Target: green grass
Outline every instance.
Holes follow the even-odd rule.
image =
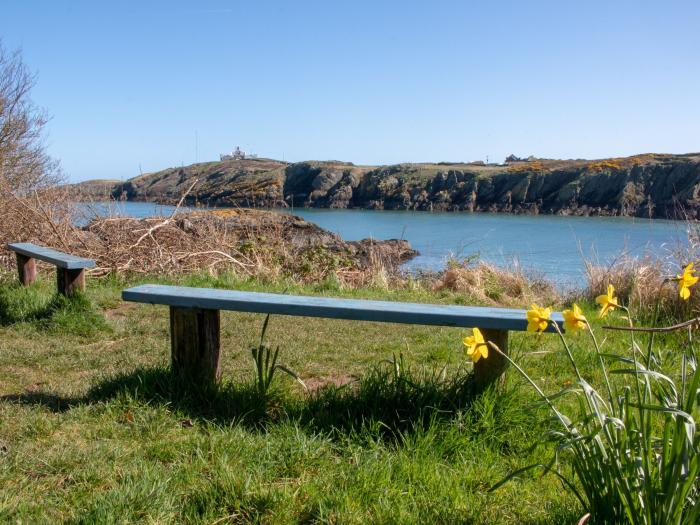
[[[310,384],[326,384],[310,395],[286,375],[279,375],[275,396],[263,401],[256,393],[250,349],[259,339],[263,315],[222,313],[222,384],[216,389],[182,385],[170,375],[167,307],[121,303],[118,292],[137,281],[90,279],[86,295],[70,301],[53,297],[53,283],[48,277],[27,290],[4,278],[0,291],[0,522],[48,523],[574,523],[584,512],[554,477],[528,474],[490,494],[487,490],[512,471],[552,455],[551,447],[539,437],[549,428],[546,413],[518,376],[510,371],[501,390],[474,395],[470,367],[460,350],[464,330],[303,318],[271,317],[266,341],[281,348],[280,359]],[[190,285],[384,299],[450,303],[465,302],[465,298],[448,292],[434,293],[422,289],[391,291],[380,289],[342,290],[332,283],[304,287],[290,283],[264,284],[195,274],[177,280]],[[554,335],[512,334],[511,351],[545,389],[554,393],[572,380],[566,360]],[[577,358],[589,380],[598,381],[594,358],[573,338]],[[623,352],[629,342],[624,334],[610,333],[606,346],[609,352]],[[665,340],[671,349],[676,341],[670,336]]]

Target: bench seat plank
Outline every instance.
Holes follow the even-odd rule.
[[[164,285],[142,285],[122,291],[123,301],[168,305],[173,307],[221,310],[354,320],[411,324],[490,329],[498,330],[525,331],[527,326],[526,311],[521,309],[444,305],[302,296],[203,288],[184,287]],[[561,313],[554,312],[551,317],[563,331],[563,319]],[[555,331],[550,325],[547,331]]]
[[[6,245],[8,249],[28,257],[38,259],[52,264],[59,268],[71,270],[90,268],[95,268],[95,261],[63,253],[53,249],[36,245],[31,243],[13,243]]]

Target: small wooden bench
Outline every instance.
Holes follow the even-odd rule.
[[[56,266],[58,292],[65,295],[71,295],[79,291],[83,291],[85,287],[85,269],[95,267],[95,261],[88,259],[82,258],[30,243],[15,243],[7,245],[7,249],[16,252],[19,279],[22,285],[26,286],[36,281],[36,258]]]
[[[173,371],[213,381],[219,380],[220,326],[220,310],[366,321],[470,328],[479,327],[487,341],[491,341],[507,353],[508,331],[525,331],[527,327],[526,311],[519,309],[443,305],[301,296],[161,285],[143,285],[122,291],[122,300],[143,303],[168,305],[170,310],[171,355]],[[507,362],[503,357],[492,351],[487,359],[481,359],[474,365],[477,382],[484,385],[494,382],[505,370]],[[563,330],[563,318],[561,313],[554,313],[551,318]],[[548,331],[555,330],[550,326]]]

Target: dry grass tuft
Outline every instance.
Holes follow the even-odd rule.
[[[538,160],[533,160],[535,161],[519,162],[509,166],[508,171],[513,173],[530,172],[543,172],[547,170],[545,166],[542,162]]]
[[[557,303],[560,299],[554,285],[543,279],[529,277],[517,266],[513,269],[502,269],[483,262],[472,263],[468,262],[461,263],[452,261],[444,271],[438,276],[433,285],[434,290],[447,290],[466,293],[478,301],[487,304],[496,304],[522,307],[533,302],[549,305]]]
[[[668,276],[664,271],[662,262],[648,257],[641,259],[626,257],[617,260],[609,266],[598,266],[589,262],[585,262],[587,283],[585,294],[587,299],[594,300],[596,296],[605,293],[609,283],[613,285],[620,300],[634,308],[644,305],[655,304],[660,300],[664,303],[668,303],[672,298],[672,288],[664,282]]]
[[[696,259],[693,257],[694,249],[692,245],[673,257],[662,259],[648,255],[642,258],[621,257],[608,266],[602,266],[587,262],[586,267],[587,283],[585,289],[580,292],[583,299],[593,301],[599,295],[605,293],[608,284],[612,284],[619,299],[639,315],[654,315],[657,310],[660,315],[667,316],[674,319],[683,320],[690,316],[692,311],[700,309],[700,298],[695,287],[689,301],[682,300],[679,296],[677,283],[673,279],[684,265]]]
[[[54,199],[50,205],[44,205],[36,195],[34,200],[10,200],[11,205],[0,208],[0,240],[5,244],[12,242],[32,242],[95,260],[98,266],[90,272],[92,276],[119,274],[177,275],[206,270],[213,274],[225,271],[267,282],[275,282],[283,278],[302,283],[308,283],[335,280],[338,285],[356,287],[370,284],[388,288],[406,252],[406,246],[390,242],[360,241],[348,244],[337,236],[295,216],[265,211],[242,209],[218,210],[212,212],[174,213],[168,217],[136,218],[112,216],[94,218],[84,228],[74,225],[75,209],[59,204],[68,200]],[[0,249],[1,263],[7,269],[14,268],[14,254]]]

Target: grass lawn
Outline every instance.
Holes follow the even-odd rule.
[[[267,336],[268,343],[280,347],[280,361],[298,373],[314,390],[309,395],[289,377],[280,374],[275,395],[264,402],[256,393],[250,348],[258,343],[264,315],[222,312],[222,386],[215,391],[182,386],[169,375],[168,308],[124,303],[119,299],[121,288],[146,281],[89,280],[85,300],[62,301],[52,297],[54,284],[49,275],[27,290],[15,285],[11,274],[0,285],[0,522],[17,523],[501,523],[551,524],[572,523],[585,512],[555,477],[528,473],[490,494],[488,489],[515,469],[550,459],[554,449],[540,437],[548,428],[547,413],[513,369],[500,390],[472,395],[470,369],[460,346],[465,330],[304,318],[272,317]],[[466,298],[447,292],[433,293],[420,288],[390,292],[380,289],[340,290],[331,285],[307,287],[192,276],[177,281],[189,285],[426,302],[465,303]],[[511,351],[546,391],[557,392],[573,378],[556,335],[511,334]],[[584,335],[571,338],[586,377],[597,383],[595,360]],[[626,353],[630,337],[610,331],[606,346],[608,352]],[[391,361],[401,353],[404,363],[397,369]],[[672,335],[660,343],[673,346]],[[590,305],[583,309],[594,318]]]

